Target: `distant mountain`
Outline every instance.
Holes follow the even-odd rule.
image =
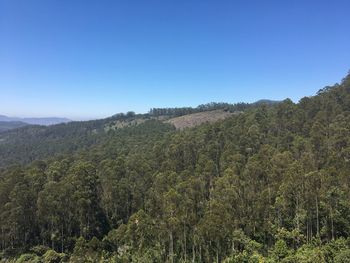
[[[29,124],[23,122],[17,121],[0,121],[0,132],[1,132],[17,128],[23,127]]]
[[[45,125],[45,126],[57,124],[62,123],[66,123],[71,121],[70,119],[57,117],[36,118],[27,118],[9,117],[4,115],[0,115],[0,122],[22,122],[27,124],[38,125]]]
[[[259,100],[253,103],[255,105],[259,105],[263,104],[272,105],[277,104],[283,102],[281,101],[272,100],[266,99],[263,99]]]

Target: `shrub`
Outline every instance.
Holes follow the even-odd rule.
[[[46,263],[59,263],[63,261],[63,258],[65,258],[65,254],[63,253],[58,253],[55,251],[51,249],[50,248],[43,256],[43,262]]]
[[[335,256],[334,261],[334,263],[350,263],[350,249],[346,249],[341,251],[340,252],[339,254]]]
[[[37,255],[29,253],[25,254],[22,254],[16,261],[16,263],[40,263],[40,259]]]

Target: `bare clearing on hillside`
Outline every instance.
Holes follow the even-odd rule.
[[[120,129],[133,126],[136,126],[140,124],[145,122],[147,120],[140,118],[136,118],[138,119],[126,120],[120,120],[112,122],[105,126],[105,131],[114,130]]]
[[[174,125],[177,129],[182,130],[182,129],[194,127],[207,122],[212,123],[229,117],[233,115],[238,113],[239,112],[232,113],[227,111],[221,110],[212,110],[214,111],[209,111],[196,113],[182,116],[178,117],[172,118],[164,122]]]

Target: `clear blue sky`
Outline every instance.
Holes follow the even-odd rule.
[[[0,0],[0,113],[12,116],[61,116],[75,119],[103,117],[130,110],[145,112],[152,107],[192,106],[212,101],[223,102],[251,102],[264,98],[280,100],[288,97],[295,101],[304,96],[313,95],[320,88],[341,81],[350,68],[350,0],[296,0],[282,1],[192,0],[150,0],[138,1],[128,0],[98,1],[80,0]]]

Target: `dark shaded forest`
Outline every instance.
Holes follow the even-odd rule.
[[[321,90],[314,97],[306,97],[295,103],[288,99],[275,104],[260,103],[247,107],[242,104],[242,113],[217,122],[179,131],[157,119],[150,119],[136,126],[103,132],[98,121],[57,125],[52,128],[36,127],[29,137],[15,135],[34,127],[25,127],[1,136],[12,143],[0,144],[1,160],[16,156],[21,164],[13,166],[13,161],[3,161],[0,176],[0,258],[6,262],[223,262],[350,262],[350,74],[341,83]],[[152,109],[150,115],[183,114],[176,111]],[[49,140],[38,140],[43,133]]]

